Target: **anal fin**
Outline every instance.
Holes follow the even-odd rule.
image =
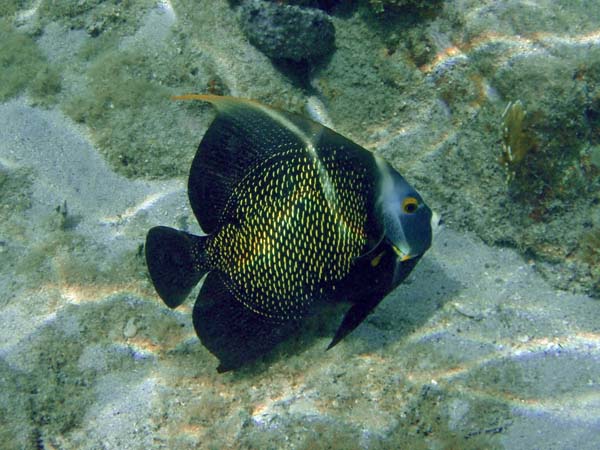
[[[226,275],[218,271],[208,273],[194,306],[193,321],[196,332],[204,346],[219,359],[220,364],[216,370],[220,373],[235,369],[269,352],[278,344],[287,338],[296,328],[294,322],[282,323],[274,322],[254,312],[235,299],[233,295],[224,282]]]

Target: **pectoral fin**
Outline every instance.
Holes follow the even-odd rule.
[[[381,294],[380,298],[374,298],[367,302],[353,305],[346,314],[342,322],[338,328],[334,337],[328,346],[327,351],[338,343],[358,326],[374,309],[381,301],[384,298],[385,294]]]
[[[347,312],[327,349],[333,347],[365,320],[365,319],[388,294],[408,276],[420,258],[416,258],[405,261],[400,261],[389,243],[382,241],[374,250],[358,259],[348,277],[351,282],[346,285],[347,300],[351,301],[353,305]]]

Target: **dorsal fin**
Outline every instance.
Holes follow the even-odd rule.
[[[172,98],[178,100],[198,100],[210,102],[217,108],[218,114],[203,137],[191,167],[188,185],[188,194],[193,211],[203,231],[210,234],[218,227],[223,210],[235,187],[249,170],[262,161],[277,153],[294,148],[301,149],[315,141],[323,126],[301,116],[277,110],[250,100],[210,95],[189,94]]]

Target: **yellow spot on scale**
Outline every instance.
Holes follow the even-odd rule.
[[[370,263],[372,267],[374,267],[378,266],[385,252],[383,251],[380,253],[372,259]]]

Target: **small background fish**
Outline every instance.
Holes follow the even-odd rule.
[[[291,334],[319,303],[344,300],[352,303],[328,348],[332,347],[361,323],[383,298],[407,276],[431,243],[431,212],[417,192],[387,163],[346,138],[311,120],[246,100],[208,95],[190,95],[176,98],[209,101],[217,107],[218,115],[203,137],[191,167],[188,185],[189,200],[200,225],[209,236],[202,237],[165,227],[151,228],[146,239],[146,260],[155,289],[170,308],[181,304],[194,286],[208,272],[193,310],[194,327],[202,343],[220,360],[219,372],[234,369],[267,352]]]

